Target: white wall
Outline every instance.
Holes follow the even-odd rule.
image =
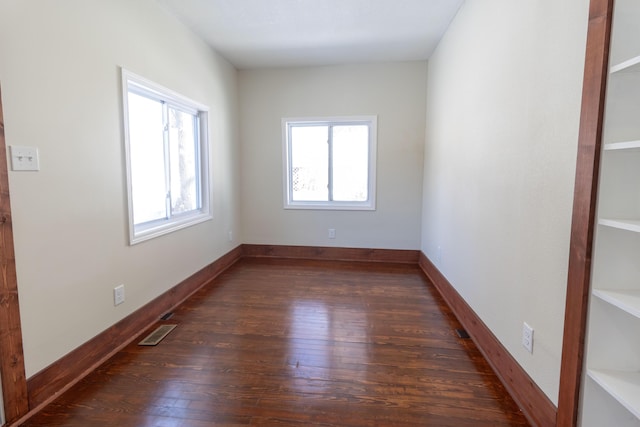
[[[426,62],[399,63],[302,68],[243,70],[239,72],[240,113],[242,150],[241,159],[242,222],[247,243],[266,244],[412,249],[418,249],[420,245],[420,222],[425,114]],[[335,116],[341,115],[378,115],[377,188],[377,211],[342,211],[283,210],[283,149],[281,122],[282,117]],[[330,227],[336,229],[336,239],[328,239],[327,231]]]
[[[464,4],[429,63],[427,138],[425,154],[424,200],[422,218],[422,249],[553,402],[557,404],[569,244],[570,226],[589,0],[565,2],[532,0],[515,2],[508,0],[471,1]],[[533,355],[529,354],[520,344],[523,321],[535,328]]]
[[[236,243],[227,241],[227,230],[238,226],[237,115],[236,70],[157,6],[153,0],[63,0],[57,1],[3,0],[0,6],[0,68],[7,144],[39,147],[41,168],[40,172],[9,172],[12,203],[18,280],[27,376],[30,376],[230,250]],[[210,107],[213,211],[214,220],[131,247],[128,243],[120,76],[120,65]],[[126,303],[114,308],[112,288],[121,283],[126,285]]]

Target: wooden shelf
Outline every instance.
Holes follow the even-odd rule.
[[[619,229],[635,232],[640,232],[640,220],[622,219],[599,218],[598,224],[601,225]]]
[[[608,143],[603,146],[605,151],[628,150],[633,150],[640,149],[640,140],[635,140],[633,141],[624,141],[620,142]]]
[[[587,375],[591,378],[628,410],[637,418],[640,418],[640,372],[632,372],[605,370],[588,369]]]
[[[622,310],[640,319],[640,290],[635,291],[633,290],[611,290],[593,289],[593,295]]]
[[[610,74],[621,72],[640,72],[640,55],[632,58],[618,64],[611,66],[610,70]]]

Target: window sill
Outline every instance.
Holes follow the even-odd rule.
[[[165,221],[148,226],[142,227],[135,227],[139,230],[132,230],[130,237],[130,245],[134,245],[163,235],[195,225],[211,220],[213,216],[209,213],[198,213],[178,220],[174,220],[170,222]]]
[[[357,204],[349,203],[333,203],[311,202],[296,202],[285,204],[284,209],[289,210],[326,210],[349,211],[375,211],[376,209],[375,205],[368,203]]]

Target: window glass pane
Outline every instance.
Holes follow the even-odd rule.
[[[291,130],[291,181],[292,201],[328,201],[328,126],[293,126]]]
[[[169,108],[169,142],[170,164],[171,206],[172,214],[183,213],[199,209],[198,190],[198,167],[196,127],[197,120],[194,115],[174,108]]]
[[[164,152],[162,103],[129,91],[128,97],[130,164],[134,224],[139,224],[154,220],[162,219],[167,217],[166,206],[166,191]]]
[[[369,128],[365,125],[342,125],[333,127],[333,201],[366,201],[368,197],[368,148]]]

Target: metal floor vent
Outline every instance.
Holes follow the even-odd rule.
[[[137,344],[144,346],[155,346],[171,332],[177,325],[175,324],[166,324],[160,326],[141,341]]]
[[[456,332],[459,337],[459,338],[464,339],[469,339],[470,337],[466,331],[467,330],[461,329],[455,329]]]

